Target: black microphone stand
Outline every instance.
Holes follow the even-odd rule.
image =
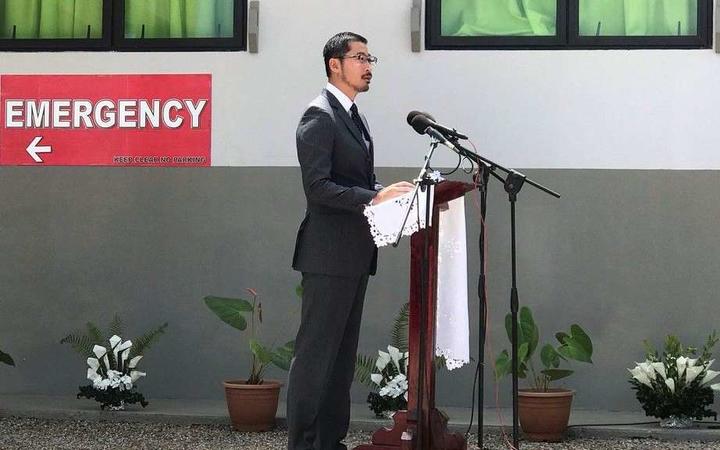
[[[447,139],[454,145],[456,152],[484,168],[483,177],[487,177],[487,173],[502,182],[510,203],[511,221],[511,256],[512,260],[511,309],[512,324],[511,331],[512,361],[512,393],[513,415],[513,449],[519,449],[518,385],[518,332],[517,325],[519,305],[519,298],[517,289],[516,242],[516,229],[515,206],[518,194],[525,183],[529,184],[538,189],[556,198],[560,198],[559,194],[529,179],[523,174],[514,170],[506,168],[463,147],[457,138],[451,137]],[[486,304],[485,291],[484,254],[484,227],[486,203],[485,197],[487,188],[486,183],[481,186],[482,199],[481,210],[483,224],[480,237],[481,269],[481,274],[479,279],[478,294],[480,302],[480,336],[479,363],[484,365],[485,321],[485,308]],[[478,394],[479,404],[479,415],[478,438],[479,448],[482,450],[483,378],[481,370],[480,375],[481,386]],[[504,181],[495,171],[496,167],[507,174]]]
[[[486,333],[487,313],[485,258],[485,225],[489,176],[492,170],[489,166],[482,164],[478,166],[479,170],[475,180],[480,196],[480,201],[481,227],[478,241],[480,257],[480,271],[478,280],[477,293],[479,301],[479,335],[478,382],[479,386],[478,395],[478,429],[477,433],[478,447],[480,450],[484,449],[483,439],[484,417],[483,413],[484,395],[484,366]]]
[[[413,205],[418,197],[418,193],[421,188],[425,195],[425,223],[424,246],[421,267],[420,315],[423,319],[427,317],[428,281],[430,254],[429,245],[430,241],[429,230],[432,212],[432,205],[431,188],[439,181],[430,175],[428,171],[430,161],[438,143],[433,141],[418,176],[414,181],[415,187],[411,200],[407,207],[403,221],[392,246],[397,247],[402,237],[402,233]],[[412,419],[419,422],[422,416],[422,405],[425,400],[423,388],[425,383],[424,378],[426,363],[423,357],[425,355],[427,343],[426,326],[421,324],[420,329],[418,359],[418,377],[416,389],[416,406]],[[420,423],[417,429],[416,441],[418,445],[417,450],[430,450],[423,447],[424,423]],[[419,220],[419,200],[417,210]]]

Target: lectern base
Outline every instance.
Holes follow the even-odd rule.
[[[365,444],[355,447],[354,450],[461,450],[467,450],[467,444],[464,437],[458,433],[450,433],[447,428],[447,418],[438,409],[432,409],[431,414],[430,434],[431,444],[427,449],[422,449],[414,439],[412,431],[408,429],[407,415],[407,411],[399,411],[393,416],[394,424],[393,428],[383,428],[378,430],[373,433],[371,444]]]

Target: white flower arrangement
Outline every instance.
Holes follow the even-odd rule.
[[[711,359],[711,350],[718,339],[714,331],[708,338],[701,355],[695,358],[691,357],[698,351],[693,347],[684,348],[676,336],[671,335],[666,338],[665,350],[661,355],[646,342],[646,360],[636,364],[632,369],[627,369],[631,375],[630,383],[637,392],[636,395],[647,415],[662,419],[683,418],[701,420],[716,414],[708,408],[714,402],[714,391],[720,391],[720,383],[713,383],[720,373],[710,368],[715,360]]]
[[[379,395],[383,397],[397,398],[401,396],[407,401],[408,382],[407,378],[408,352],[401,352],[395,347],[388,345],[388,352],[378,351],[378,358],[376,362],[376,367],[379,372],[371,374],[371,380],[380,388]]]
[[[370,408],[374,411],[376,415],[380,416],[389,412],[393,412],[407,407],[408,393],[408,381],[407,377],[408,363],[408,352],[402,352],[396,347],[389,345],[387,353],[379,349],[375,367],[378,372],[370,374],[371,381],[379,388],[378,392],[371,392],[368,398]]]
[[[124,341],[117,335],[113,335],[109,340],[110,345],[109,349],[100,345],[94,345],[92,351],[95,356],[87,358],[87,379],[93,383],[89,386],[81,387],[78,397],[83,396],[87,398],[93,398],[100,403],[103,409],[107,406],[113,409],[123,409],[125,403],[133,403],[140,402],[144,408],[147,404],[142,394],[134,391],[134,384],[142,377],[146,376],[145,372],[137,371],[137,365],[142,358],[141,354],[128,360],[132,344],[130,340]]]
[[[126,363],[133,343],[129,340],[123,342],[119,336],[114,335],[109,339],[110,345],[110,350],[105,347],[98,345],[93,346],[93,352],[97,358],[90,357],[86,359],[89,367],[87,371],[87,379],[93,382],[93,387],[100,390],[104,391],[108,389],[129,390],[133,388],[133,384],[141,377],[146,376],[146,373],[135,370],[142,356],[136,356]],[[108,356],[112,350],[112,362]]]
[[[653,388],[653,381],[661,382],[674,394],[677,386],[690,384],[702,374],[699,385],[702,387],[709,387],[714,391],[720,391],[720,383],[710,384],[720,373],[720,371],[712,370],[708,368],[714,363],[714,359],[698,365],[698,359],[692,359],[681,356],[675,360],[675,368],[674,377],[668,377],[664,362],[654,362],[647,360],[641,363],[635,363],[636,367],[632,369],[627,369],[635,380],[644,385]]]

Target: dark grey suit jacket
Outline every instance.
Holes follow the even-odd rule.
[[[374,171],[373,145],[367,146],[359,130],[341,104],[329,91],[323,90],[321,94],[311,102],[301,118],[296,134],[297,152],[302,174],[303,185],[307,202],[306,213],[298,231],[292,267],[298,271],[340,276],[354,276],[375,273],[377,261],[377,249],[370,234],[368,223],[362,212],[363,208],[375,196],[377,186]]]

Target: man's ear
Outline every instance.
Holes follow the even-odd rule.
[[[329,61],[329,66],[332,73],[339,73],[340,71],[340,66],[341,62],[340,59],[336,58],[331,58]]]

